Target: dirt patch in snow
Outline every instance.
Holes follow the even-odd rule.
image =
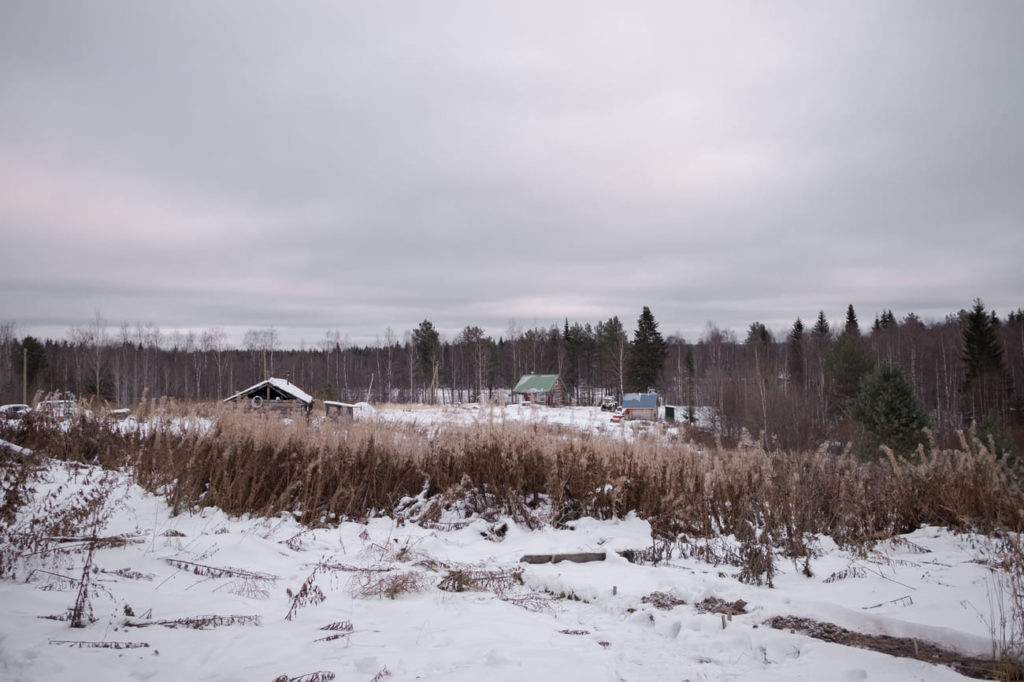
[[[649,604],[663,610],[669,610],[677,606],[687,604],[684,600],[675,597],[665,592],[656,591],[641,598],[641,603]]]
[[[894,656],[914,659],[950,667],[960,674],[976,679],[995,679],[995,664],[991,659],[966,656],[917,639],[896,637],[885,635],[872,635],[855,632],[830,623],[792,616],[777,616],[764,621],[774,629],[787,629],[793,632],[799,632],[823,641],[866,649]]]
[[[697,611],[701,613],[712,613],[723,614],[729,617],[747,613],[746,608],[747,603],[743,600],[737,600],[733,602],[727,602],[715,597],[709,597],[696,605]]]

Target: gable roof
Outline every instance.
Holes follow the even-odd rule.
[[[314,401],[313,397],[303,391],[296,386],[285,379],[275,378],[270,378],[224,399],[225,403],[251,394],[268,385],[289,396],[307,405],[311,405]]]
[[[649,408],[657,408],[657,393],[627,393],[623,395],[622,409],[638,408],[642,409]]]
[[[532,374],[522,375],[522,377],[513,390],[513,393],[532,393],[551,392],[559,378],[559,374],[542,375]]]

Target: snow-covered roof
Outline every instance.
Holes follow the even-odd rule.
[[[269,378],[231,396],[225,399],[224,402],[232,401],[251,394],[268,385],[273,387],[283,393],[291,396],[295,399],[310,406],[314,401],[313,397],[303,391],[296,386],[285,379],[277,378]]]
[[[657,393],[627,393],[623,395],[622,409],[651,408],[657,408]]]

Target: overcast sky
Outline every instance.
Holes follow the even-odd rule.
[[[427,317],[449,338],[469,324],[503,336],[512,321],[523,327],[619,317],[631,331],[643,305],[650,306],[663,332],[697,340],[710,320],[741,335],[755,319],[778,331],[821,310],[838,322],[851,302],[866,325],[884,308],[938,320],[980,298],[1002,315],[1024,305],[1024,1],[741,2],[226,2],[3,1],[0,8],[0,321],[16,322],[19,333],[58,336],[100,314],[113,325],[150,321],[165,330],[224,327],[240,342],[244,329],[274,326],[285,345],[314,344],[335,329],[355,343],[372,342],[389,327],[399,336]]]

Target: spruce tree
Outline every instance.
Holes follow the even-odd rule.
[[[845,324],[844,333],[853,335],[854,336],[859,336],[860,332],[858,320],[852,304],[849,304],[848,307]]]
[[[804,377],[804,326],[799,316],[794,323],[789,336],[787,355],[788,374],[792,382],[797,385],[801,385]]]
[[[812,330],[812,334],[819,340],[828,339],[831,332],[830,326],[826,318],[823,310],[820,310],[815,324]]]
[[[849,415],[864,431],[862,453],[866,456],[878,456],[881,444],[890,447],[897,456],[907,456],[913,453],[921,443],[927,446],[927,439],[923,429],[930,424],[925,409],[917,397],[911,384],[897,365],[884,363],[861,380],[859,392],[849,403]]]
[[[660,373],[668,355],[667,345],[657,327],[657,323],[648,306],[644,306],[636,329],[627,373],[629,390],[642,392],[655,386]]]
[[[1004,364],[1004,352],[998,337],[998,318],[992,313],[987,313],[981,299],[975,299],[974,306],[965,316],[962,337],[962,357],[964,369],[963,395],[964,416],[966,420],[980,420],[991,415],[999,419],[1008,392]]]
[[[845,332],[825,351],[823,366],[824,371],[829,387],[831,412],[848,409],[848,401],[858,393],[861,378],[872,370],[875,362],[858,334]]]

